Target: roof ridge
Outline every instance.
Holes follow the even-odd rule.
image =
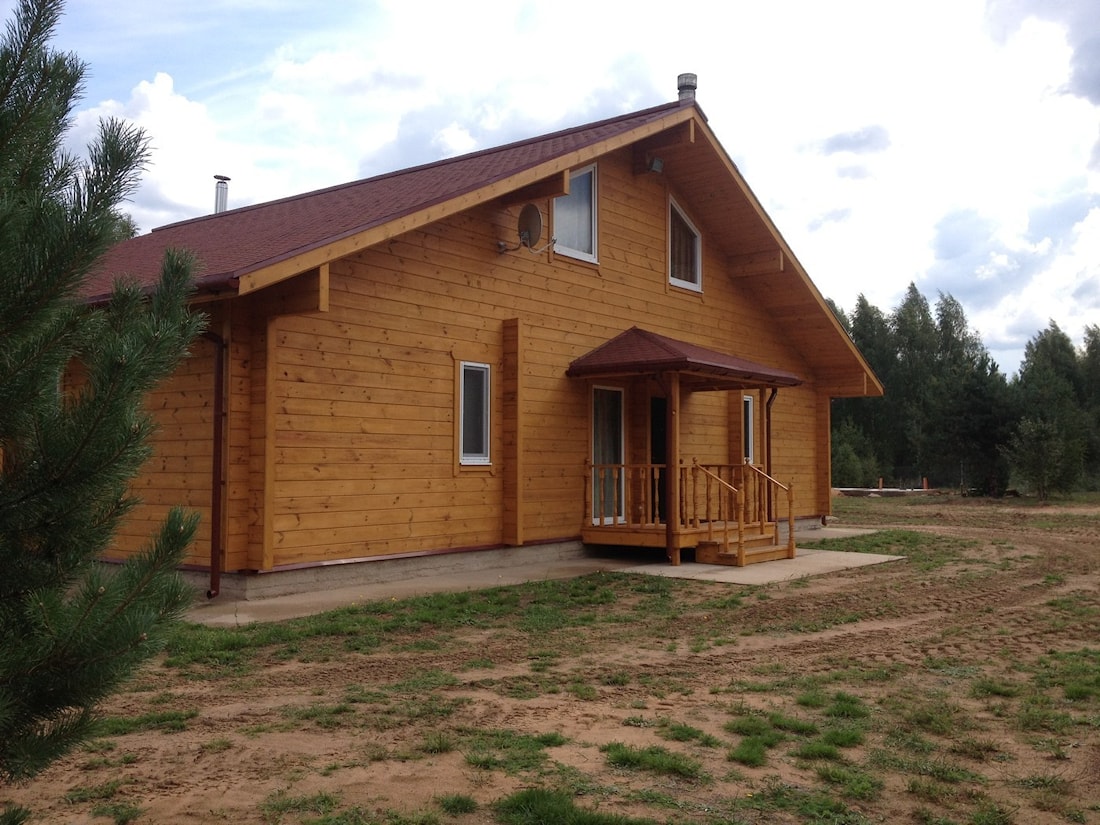
[[[400,168],[369,177],[247,205],[223,212],[198,216],[167,224],[151,229],[153,233],[163,230],[206,221],[228,214],[236,214],[319,196],[399,177],[444,167],[524,147],[543,143],[588,130],[598,129],[619,122],[645,118],[666,110],[672,111],[685,105],[678,100],[636,111],[630,112],[545,134],[532,136],[498,146],[488,147],[452,157],[442,158],[415,166]]]

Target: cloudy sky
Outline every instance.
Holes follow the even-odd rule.
[[[153,162],[130,209],[142,230],[213,210],[213,174],[230,175],[230,207],[302,192],[675,100],[677,73],[699,74],[698,100],[716,133],[824,295],[850,311],[860,293],[888,313],[912,281],[933,304],[940,291],[956,296],[1006,374],[1016,372],[1025,342],[1053,320],[1079,344],[1085,324],[1100,324],[1100,19],[1095,0],[925,0],[906,3],[877,0],[731,0],[688,3],[612,0],[438,0],[156,0],[69,0],[56,43],[90,64],[86,92],[72,136],[83,145],[100,115],[123,116],[144,127],[153,140]],[[0,0],[6,19],[15,0]]]

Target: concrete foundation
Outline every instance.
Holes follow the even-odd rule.
[[[519,547],[512,547],[329,564],[259,573],[222,573],[218,598],[227,601],[249,601],[342,588],[410,582],[429,577],[441,577],[516,569],[533,564],[550,565],[602,558],[634,564],[641,562],[666,563],[663,549],[649,549],[585,546],[578,540]],[[194,587],[200,601],[205,599],[209,586],[209,574],[202,571],[187,571],[182,574]],[[819,518],[796,519],[796,533],[811,532],[822,527]],[[780,544],[786,544],[788,530],[787,521],[779,522]]]
[[[441,576],[509,568],[536,563],[544,564],[566,562],[601,553],[589,550],[579,540],[524,547],[513,547],[399,558],[385,558],[258,573],[222,573],[218,599],[246,601],[331,589],[397,582],[432,576]],[[187,571],[182,574],[204,597],[209,588],[209,574],[202,571]]]

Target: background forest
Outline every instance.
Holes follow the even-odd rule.
[[[885,398],[834,399],[832,410],[832,483],[838,487],[877,486],[880,477],[886,486],[916,487],[926,478],[931,486],[997,496],[1012,488],[1046,498],[1050,493],[1100,488],[1100,325],[1088,326],[1080,350],[1053,320],[1028,342],[1019,372],[1010,379],[1001,372],[975,331],[969,328],[961,303],[948,294],[941,294],[933,307],[912,283],[900,304],[888,315],[860,296],[851,314],[828,302],[885,386]]]

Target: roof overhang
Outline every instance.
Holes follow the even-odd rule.
[[[767,387],[777,388],[798,386],[804,382],[795,374],[756,363],[739,357],[709,349],[638,328],[633,327],[572,362],[565,373],[568,377],[589,378],[615,378],[680,373],[682,388],[689,391],[725,390]]]

